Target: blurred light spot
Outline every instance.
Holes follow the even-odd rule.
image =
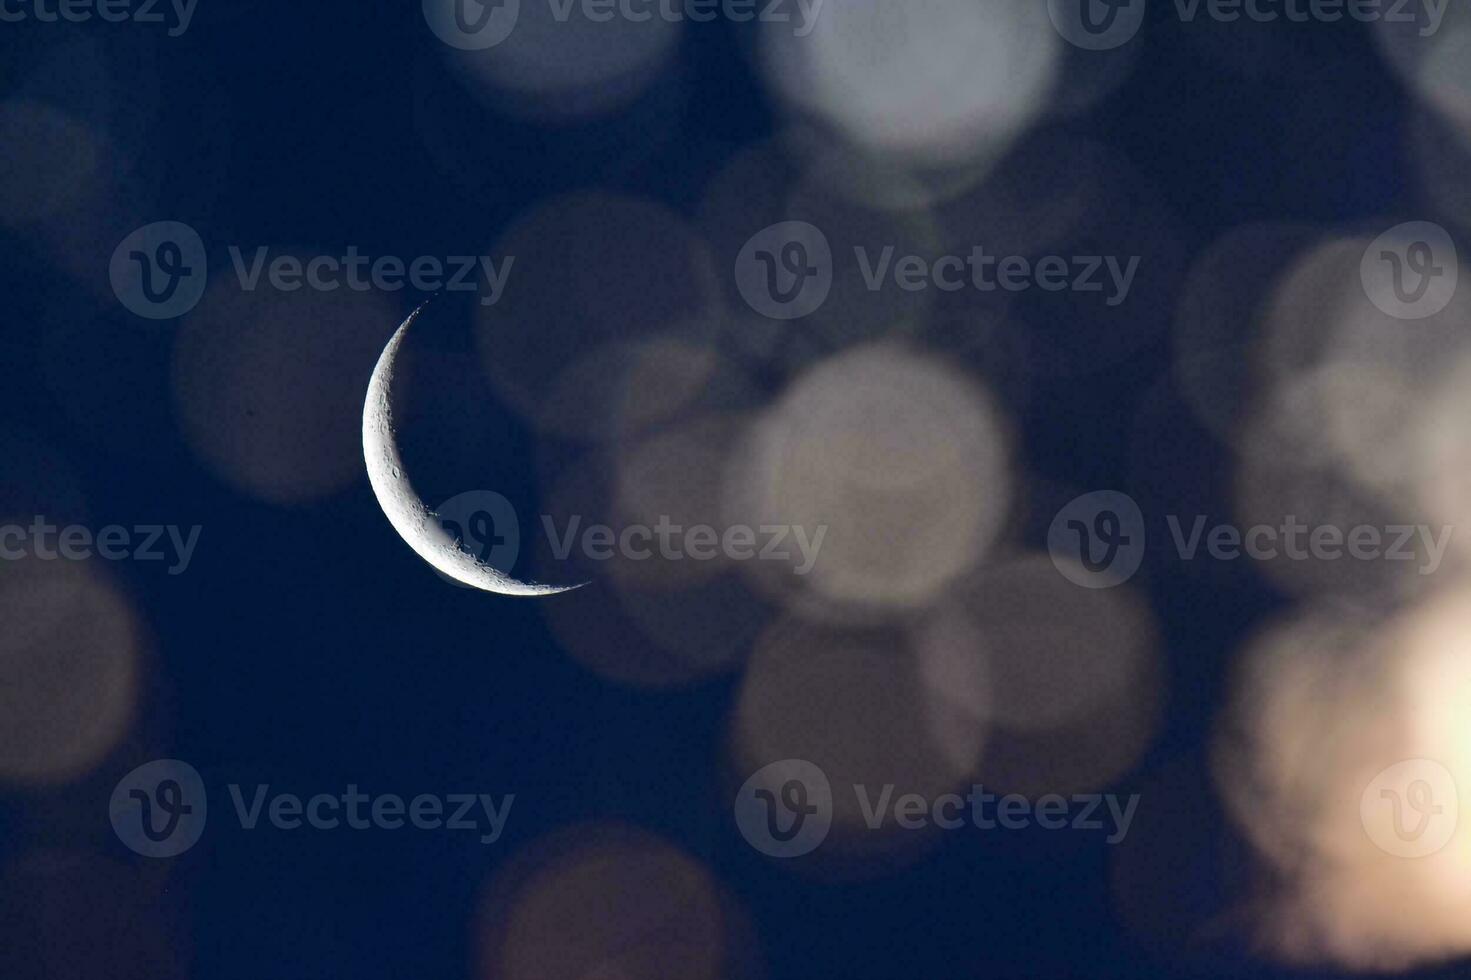
[[[769,81],[784,100],[836,126],[851,139],[915,164],[957,166],[994,157],[1043,110],[1058,66],[1060,40],[1051,27],[1045,6],[1020,0],[999,0],[983,4],[954,0],[910,0],[902,4],[878,0],[829,0],[809,37],[796,37],[787,25],[762,24],[762,59]]]
[[[39,102],[11,99],[0,104],[0,144],[8,149],[0,160],[0,221],[17,229],[57,215],[89,199],[105,177],[104,165],[109,153],[105,136],[61,110]]]
[[[1290,385],[1321,371],[1351,368],[1376,373],[1381,383],[1405,388],[1424,378],[1436,376],[1448,359],[1471,352],[1465,327],[1471,322],[1471,298],[1458,294],[1444,310],[1433,316],[1411,322],[1389,316],[1371,303],[1357,272],[1373,236],[1337,239],[1304,256],[1285,279],[1274,300],[1262,367],[1277,381]],[[1360,472],[1372,483],[1383,485],[1385,481],[1375,476],[1368,459],[1390,449],[1383,436],[1357,448],[1365,458],[1359,460]],[[1359,409],[1364,392],[1354,397],[1343,395],[1325,406],[1332,414],[1346,417]],[[1365,432],[1362,421],[1333,444],[1336,451],[1351,452]],[[1387,434],[1399,426],[1395,422],[1381,423]],[[1378,398],[1374,404],[1384,406],[1390,399]],[[1402,415],[1411,411],[1408,406],[1398,409]]]
[[[954,590],[946,611],[967,621],[989,653],[989,684],[992,694],[994,733],[981,774],[986,784],[1020,793],[1075,792],[1101,788],[1135,765],[1154,735],[1161,712],[1164,681],[1156,628],[1146,604],[1129,589],[1093,590],[1078,587],[1059,574],[1048,556],[1029,555],[985,566],[970,574]]]
[[[770,609],[746,588],[740,578],[725,576],[675,592],[614,591],[601,582],[539,606],[557,643],[584,668],[609,681],[633,688],[664,690],[687,686],[740,667],[756,636],[771,617]]]
[[[705,416],[686,421],[639,442],[623,453],[617,477],[616,524],[655,528],[661,520],[686,529],[701,525],[710,526],[723,540],[731,539],[722,519],[722,474],[731,451],[749,421],[742,415]],[[655,558],[617,562],[615,574],[634,588],[676,588],[731,571],[737,558],[721,547],[715,560],[661,560],[656,545],[644,542],[635,546],[654,553]],[[759,550],[762,541],[751,547]]]
[[[1184,283],[1175,321],[1175,377],[1179,391],[1200,422],[1213,434],[1228,444],[1236,444],[1247,411],[1259,393],[1260,378],[1250,372],[1252,344],[1258,337],[1277,283],[1290,267],[1293,257],[1308,248],[1318,233],[1311,226],[1276,223],[1255,223],[1237,227],[1216,240],[1197,258]]]
[[[995,715],[999,723],[1018,729],[1047,729],[1138,695],[1137,684],[1156,651],[1153,627],[1146,607],[1127,589],[1096,590],[1077,587],[1059,575],[1048,557],[1034,555],[981,568],[966,579],[960,593],[965,599],[962,613],[980,629],[992,651],[992,684],[998,694]]]
[[[1419,530],[1401,543],[1398,528],[1424,526],[1436,541],[1443,532],[1428,525],[1429,515],[1412,500],[1375,491],[1355,464],[1356,458],[1368,459],[1371,465],[1386,466],[1387,458],[1373,459],[1367,452],[1371,435],[1401,458],[1413,445],[1386,431],[1360,433],[1360,441],[1336,441],[1334,430],[1391,418],[1406,403],[1393,401],[1394,383],[1385,373],[1345,366],[1280,390],[1279,397],[1246,426],[1235,483],[1234,518],[1244,538],[1254,528],[1272,528],[1271,556],[1249,560],[1283,589],[1295,594],[1328,592],[1361,594],[1387,588],[1414,589],[1426,583],[1426,569],[1438,571],[1438,564]],[[1357,528],[1375,528],[1381,544],[1368,559],[1349,552],[1346,544]],[[1345,399],[1357,399],[1357,409],[1327,415],[1325,401],[1342,409]],[[1346,459],[1336,448],[1340,445],[1354,446],[1360,457]]]
[[[585,351],[553,380],[540,416],[604,439],[633,436],[678,416],[702,395],[719,366],[715,349],[702,341],[711,331],[703,324],[681,332],[677,326],[671,333],[642,339],[609,341]],[[595,406],[603,418],[597,420],[589,418]]]
[[[484,367],[507,402],[542,431],[566,437],[595,439],[608,434],[607,412],[624,408],[628,386],[598,383],[590,394],[614,395],[620,402],[612,406],[604,399],[588,397],[587,379],[597,373],[598,362],[585,362],[569,375],[576,353],[611,343],[631,344],[672,333],[696,347],[713,337],[718,326],[713,314],[718,307],[715,276],[706,245],[680,216],[654,204],[593,193],[561,197],[524,216],[506,232],[490,254],[515,257],[501,301],[478,311],[477,341]]]
[[[302,290],[286,293],[263,287],[243,292],[234,281],[220,281],[213,285],[179,331],[174,351],[173,384],[176,410],[188,445],[219,477],[241,492],[274,504],[295,504],[320,499],[348,487],[362,473],[361,424],[363,394],[374,364],[400,318],[392,304],[371,293]]]
[[[907,174],[797,126],[775,139],[746,146],[731,157],[705,187],[698,214],[700,228],[712,244],[728,310],[720,327],[720,348],[736,368],[744,368],[754,380],[784,380],[847,344],[916,332],[924,324],[920,314],[934,306],[933,291],[903,292],[890,283],[877,291],[868,287],[863,275],[865,267],[854,259],[854,247],[863,247],[870,266],[887,269],[908,254],[934,257],[936,237],[933,218],[921,207],[929,192],[917,189]],[[776,225],[801,219],[821,230],[833,254],[833,285],[819,308],[795,323],[755,316],[739,289],[740,274],[731,275],[758,234]]]
[[[1217,785],[1239,827],[1277,872],[1257,911],[1260,937],[1284,959],[1310,963],[1331,962],[1359,969],[1401,969],[1471,951],[1471,825],[1463,813],[1471,783],[1471,593],[1460,583],[1436,595],[1388,614],[1324,605],[1264,631],[1245,651],[1232,704],[1218,732],[1214,768]],[[1450,776],[1455,793],[1431,787],[1433,798],[1414,798],[1423,786],[1390,786],[1374,795],[1373,788],[1411,759]],[[1436,834],[1433,854],[1412,851],[1425,832]]]
[[[1471,416],[1471,350],[1448,363],[1447,369],[1420,397],[1423,408],[1413,429],[1405,434],[1415,461],[1419,503],[1432,521],[1455,529],[1454,547],[1462,552],[1471,547],[1471,480],[1471,430],[1467,427]]]
[[[1000,531],[1011,495],[1007,434],[987,392],[943,361],[899,346],[875,345],[850,350],[810,370],[753,428],[746,446],[734,456],[727,487],[728,522],[791,527],[815,546],[818,534],[824,535],[806,574],[797,574],[804,561],[796,540],[786,542],[792,560],[752,562],[748,570],[809,612],[838,616],[914,609],[934,600],[949,582],[973,565]]]
[[[479,975],[490,980],[633,980],[737,980],[751,976],[756,957],[729,896],[706,868],[690,856],[648,833],[606,826],[586,826],[542,840],[520,854],[491,882],[482,906]]]
[[[1418,176],[1417,189],[1426,196],[1435,213],[1447,215],[1462,229],[1471,228],[1471,124],[1461,127],[1428,109],[1422,109],[1411,114],[1411,118],[1403,125],[1407,135],[1408,149]]]
[[[1402,374],[1434,372],[1448,354],[1467,348],[1465,325],[1471,317],[1471,298],[1459,290],[1447,307],[1432,317],[1410,321],[1392,317],[1371,303],[1361,269],[1378,231],[1368,235],[1335,237],[1300,255],[1281,279],[1271,299],[1264,334],[1258,346],[1256,362],[1268,384],[1296,382],[1313,371],[1331,363],[1349,363]]]
[[[50,32],[42,44],[12,46],[6,59],[8,99],[0,103],[0,145],[7,149],[0,162],[0,223],[35,236],[30,243],[92,294],[113,301],[106,274],[108,257],[122,236],[145,221],[156,191],[171,175],[172,161],[155,157],[160,144],[156,137],[161,85],[156,46],[137,32],[106,32],[109,36],[85,31]],[[195,144],[206,155],[214,145],[207,137],[214,118],[195,119]],[[200,167],[209,163],[194,153],[186,165]]]
[[[1298,258],[1274,290],[1256,347],[1253,393],[1238,445],[1242,458],[1236,481],[1236,515],[1241,525],[1283,527],[1287,520],[1337,528],[1344,535],[1357,527],[1375,527],[1386,536],[1390,526],[1423,525],[1436,539],[1465,512],[1451,500],[1465,479],[1460,400],[1455,394],[1471,351],[1471,295],[1460,289],[1440,313],[1413,321],[1396,319],[1373,304],[1359,270],[1374,236],[1332,238]],[[1405,589],[1424,585],[1422,569],[1435,570],[1421,534],[1411,539],[1417,559],[1397,561],[1312,555],[1306,560],[1285,555],[1265,563],[1265,571],[1290,591]]]
[[[765,227],[789,219],[787,204],[803,165],[801,156],[794,152],[779,138],[743,145],[726,159],[703,188],[697,215],[700,230],[710,243],[720,271],[720,283],[725,286],[734,305],[742,305],[731,276],[727,274],[751,236]]]
[[[1425,101],[1458,129],[1463,139],[1471,143],[1471,12],[1462,3],[1436,4],[1443,9],[1443,19],[1432,33],[1425,16],[1431,5],[1416,9],[1417,17],[1386,17],[1374,23],[1373,35],[1391,66],[1420,98]]]
[[[968,619],[942,613],[911,629],[911,642],[918,670],[920,689],[928,700],[923,718],[930,738],[947,764],[956,772],[974,772],[981,756],[985,734],[995,716],[991,652],[988,638]]]
[[[801,320],[798,329],[819,336],[825,350],[835,350],[848,345],[914,332],[941,293],[933,287],[911,290],[900,287],[896,267],[910,257],[920,257],[929,267],[940,255],[940,233],[930,212],[921,209],[899,210],[885,209],[835,193],[836,185],[828,171],[816,168],[807,170],[793,188],[786,207],[789,219],[808,222],[822,231],[834,255],[832,287],[819,309]]]
[[[545,121],[574,121],[610,114],[632,103],[661,76],[678,48],[683,33],[681,23],[655,14],[642,22],[616,15],[601,23],[582,15],[582,6],[573,4],[571,17],[558,21],[556,3],[523,2],[510,35],[496,47],[483,51],[444,49],[454,68],[478,93],[509,114]]]
[[[941,168],[922,169],[907,165],[872,148],[837,138],[831,132],[795,123],[784,132],[782,142],[789,154],[800,161],[806,186],[862,208],[899,212],[921,212],[966,191],[987,174],[994,160],[989,156],[983,160]]]
[[[781,759],[803,759],[824,771],[833,788],[833,833],[814,857],[836,856],[840,862],[898,859],[929,843],[926,833],[900,832],[891,818],[880,828],[869,827],[856,787],[862,787],[871,806],[891,786],[891,800],[913,792],[929,800],[966,786],[983,757],[992,698],[986,674],[986,651],[963,632],[936,627],[917,634],[894,629],[867,631],[831,630],[788,620],[774,626],[762,638],[745,675],[732,723],[732,760],[737,773],[748,774]]]
[[[29,556],[5,563],[0,584],[0,676],[0,779],[26,784],[62,784],[84,775],[99,763],[129,730],[137,712],[141,671],[140,628],[127,602],[80,562]],[[48,547],[57,547],[54,532]]]
[[[576,661],[599,676],[632,687],[661,689],[687,685],[738,667],[772,614],[725,558],[699,562],[684,553],[686,531],[703,522],[719,528],[718,514],[709,515],[712,476],[718,480],[720,467],[706,456],[712,448],[690,441],[695,436],[727,430],[731,421],[711,417],[633,445],[626,463],[604,453],[587,455],[562,468],[543,497],[541,520],[535,530],[534,573],[539,580],[591,581],[592,585],[539,606],[555,638]],[[682,529],[673,539],[682,557],[665,557],[658,541],[632,536],[625,551],[622,538],[626,529],[645,526],[654,532],[661,515]],[[596,525],[608,528],[607,558],[589,557],[587,532]],[[568,555],[558,555],[558,547],[568,547]],[[565,546],[553,541],[569,537]]]

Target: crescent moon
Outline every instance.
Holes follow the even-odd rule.
[[[397,356],[407,332],[428,304],[415,310],[398,329],[386,346],[372,374],[364,406],[362,441],[367,473],[378,503],[396,532],[422,558],[441,573],[465,585],[487,592],[519,597],[548,596],[577,589],[588,583],[571,586],[543,585],[521,581],[469,554],[446,530],[409,481],[398,447],[393,403]]]

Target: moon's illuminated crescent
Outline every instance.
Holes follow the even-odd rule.
[[[540,585],[521,581],[469,554],[442,526],[436,514],[428,508],[408,480],[397,444],[393,403],[397,355],[408,330],[423,311],[423,305],[400,326],[383,351],[371,377],[363,412],[363,450],[369,479],[378,502],[393,528],[419,556],[443,574],[467,586],[498,594],[527,597],[552,595],[581,587]]]

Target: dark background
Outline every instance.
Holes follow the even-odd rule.
[[[76,227],[76,255],[101,257],[94,267],[65,270],[22,229],[1,230],[0,413],[79,463],[90,524],[156,522],[204,527],[189,573],[170,578],[161,566],[119,562],[112,570],[148,621],[156,654],[139,729],[91,778],[56,790],[15,789],[0,799],[0,862],[49,846],[97,851],[137,873],[87,881],[64,907],[126,935],[132,917],[168,922],[197,978],[463,976],[475,970],[475,909],[486,878],[525,842],[586,819],[618,819],[656,831],[706,861],[750,910],[771,978],[1276,976],[1231,928],[1230,903],[1246,873],[1244,855],[1210,790],[1205,742],[1226,688],[1228,651],[1282,599],[1258,576],[1185,576],[1151,555],[1145,584],[1164,631],[1170,686],[1165,719],[1147,757],[1113,791],[1146,793],[1142,809],[1186,814],[1195,834],[1149,844],[1174,857],[1168,914],[1144,930],[1123,924],[1110,891],[1109,848],[1095,837],[1064,841],[1036,834],[956,835],[917,866],[867,882],[811,882],[755,855],[734,832],[717,768],[734,679],[660,693],[616,687],[578,666],[552,640],[538,606],[445,587],[391,532],[365,481],[315,504],[273,507],[224,486],[187,450],[173,417],[167,380],[173,324],[140,321],[106,294],[106,255],[127,230],[152,220],[186,221],[209,243],[291,244],[328,254],[448,254],[483,250],[514,215],[555,194],[591,185],[691,210],[705,182],[737,148],[772,134],[775,119],[734,28],[691,24],[678,60],[678,79],[614,118],[583,126],[541,126],[487,112],[450,79],[417,5],[201,3],[183,38],[132,25],[4,25],[0,32],[0,95],[23,90],[97,116],[137,140],[134,208]],[[1353,222],[1413,207],[1400,148],[1411,105],[1360,25],[1181,25],[1161,3],[1147,22],[1132,75],[1097,107],[1041,126],[1103,142],[1131,161],[1189,255],[1243,221]],[[233,781],[308,795],[356,783],[369,793],[515,792],[505,838],[492,847],[456,833],[243,833],[221,818],[164,880],[112,838],[102,814],[115,779],[140,761],[167,754],[192,761],[213,791]],[[1182,419],[1178,452],[1162,463],[1138,443],[1141,413],[1169,411],[1169,337],[1162,331],[1120,362],[1061,378],[1038,373],[1010,409],[1020,431],[1020,462],[1045,483],[1122,489],[1144,499],[1219,471],[1226,449]],[[475,438],[510,496],[534,498],[532,435],[512,412],[495,410]],[[10,893],[5,976],[39,976],[34,945],[64,936],[29,927],[28,897]],[[417,120],[464,117],[452,161],[430,152]],[[1179,283],[1174,275],[1145,297],[1168,323]],[[138,89],[95,90],[99,57]],[[125,942],[104,976],[140,975]],[[21,460],[0,460],[7,488],[28,484]],[[78,925],[100,957],[115,931]],[[404,315],[422,298],[404,293],[390,299]],[[1145,480],[1138,459],[1159,463]]]

